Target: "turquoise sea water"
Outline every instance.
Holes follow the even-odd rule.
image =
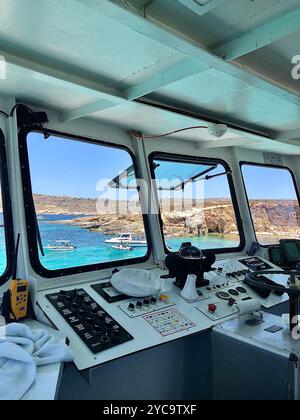
[[[91,232],[76,226],[71,226],[55,222],[74,218],[74,216],[54,215],[44,215],[45,220],[39,220],[39,224],[45,256],[40,255],[40,260],[42,264],[46,269],[51,270],[95,264],[103,262],[114,261],[125,259],[130,259],[144,256],[147,252],[147,248],[143,247],[135,248],[131,251],[122,251],[111,248],[104,241],[112,237],[96,232]],[[183,241],[192,241],[193,245],[203,249],[207,248],[234,247],[238,245],[238,241],[230,240],[214,235],[201,238],[167,238],[166,241],[168,248],[174,251],[178,250]],[[56,251],[47,249],[47,245],[58,240],[68,240],[78,248],[72,251]],[[5,244],[4,237],[4,229],[0,227],[0,269],[3,274],[6,266]]]
[[[112,248],[105,243],[105,240],[112,238],[112,236],[107,236],[98,232],[91,232],[76,226],[71,226],[55,223],[56,220],[66,219],[66,216],[47,215],[45,221],[39,221],[40,230],[45,253],[44,257],[40,255],[41,261],[45,268],[50,270],[101,263],[101,262],[116,261],[124,259],[130,259],[144,256],[147,252],[147,247],[139,247],[135,248],[131,251],[117,250]],[[178,250],[182,242],[188,241],[192,241],[194,245],[200,248],[234,247],[238,245],[237,241],[224,239],[223,237],[211,235],[205,238],[167,238],[166,243],[170,250]],[[73,251],[55,251],[47,249],[47,245],[56,240],[68,240],[78,248]]]

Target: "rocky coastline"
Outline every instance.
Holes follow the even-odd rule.
[[[98,231],[106,235],[115,235],[119,233],[131,232],[137,235],[144,235],[144,228],[142,217],[140,213],[125,214],[129,203],[123,202],[118,203],[119,214],[115,214],[116,203],[110,203],[111,208],[106,208],[106,214],[97,214],[97,200],[66,197],[53,197],[41,195],[34,195],[38,215],[49,214],[73,215],[78,217],[54,223],[60,223],[77,226],[92,231]],[[234,209],[230,201],[225,199],[217,200],[207,200],[204,207],[195,201],[187,210],[182,211],[181,203],[177,202],[168,210],[162,213],[165,235],[174,237],[203,236],[210,234],[218,234],[226,236],[236,236],[238,231]],[[258,236],[265,237],[271,236],[300,237],[300,213],[298,203],[291,201],[256,200],[250,203],[255,222],[256,231]],[[100,206],[105,204],[100,202]]]

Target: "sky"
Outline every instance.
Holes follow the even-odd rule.
[[[241,168],[243,173],[248,196],[249,199],[274,199],[297,200],[297,197],[292,177],[288,170],[280,168],[275,168],[246,165]]]
[[[98,198],[100,194],[96,187],[100,179],[110,180],[133,164],[130,155],[124,150],[55,137],[51,137],[46,141],[40,133],[30,133],[28,137],[28,146],[33,192],[41,194],[87,198]],[[243,171],[245,181],[250,199],[297,199],[289,171],[249,166],[244,166]],[[204,182],[205,198],[229,198],[230,194],[226,175]],[[174,174],[180,175],[179,165],[174,162]],[[220,164],[212,173],[219,173],[225,170]],[[186,164],[190,167],[195,165]]]
[[[118,149],[112,148],[54,137],[44,140],[43,136],[38,133],[30,133],[28,137],[28,148],[33,192],[48,195],[65,195],[73,197],[90,198],[95,198],[99,197],[99,193],[96,188],[99,180],[102,178],[110,180],[114,178],[119,172],[128,168],[132,163],[131,157],[126,151]]]

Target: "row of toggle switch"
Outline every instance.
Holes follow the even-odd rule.
[[[147,308],[151,305],[155,306],[157,302],[157,298],[153,297],[150,298],[152,299],[144,299],[144,301],[137,301],[135,304],[131,302],[130,304],[129,302],[128,309],[129,311],[133,312],[136,310],[142,310],[143,308]]]
[[[251,272],[249,269],[244,269],[246,270],[241,270],[233,272],[230,272],[226,273],[226,277],[230,278],[234,278],[238,277],[245,276]]]

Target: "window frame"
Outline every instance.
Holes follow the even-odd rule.
[[[228,163],[222,159],[202,157],[189,155],[185,155],[163,152],[153,151],[148,157],[151,176],[152,180],[156,180],[155,176],[154,159],[160,159],[170,161],[186,163],[213,164],[222,165],[227,173],[232,173],[231,169]],[[245,248],[246,242],[242,218],[238,203],[233,177],[227,174],[228,185],[231,196],[235,216],[240,239],[240,243],[238,247],[226,248],[221,248],[205,249],[221,255],[225,254],[242,252]],[[158,217],[165,251],[167,255],[173,253],[167,248],[166,244],[161,213],[161,211],[159,211]]]
[[[29,248],[29,256],[31,265],[35,272],[42,277],[49,279],[74,275],[114,268],[120,266],[132,265],[146,262],[150,257],[152,253],[152,249],[149,230],[148,220],[145,214],[142,215],[148,247],[147,252],[144,257],[139,257],[122,260],[118,260],[105,262],[83,266],[79,266],[52,270],[45,268],[40,260],[37,239],[37,220],[35,216],[35,206],[33,197],[29,158],[27,142],[28,135],[33,132],[43,134],[41,130],[34,128],[22,128],[19,132],[19,149],[22,179],[23,195],[25,210],[27,237]],[[47,129],[47,133],[51,136],[61,137],[67,140],[109,147],[125,151],[130,155],[134,166],[136,178],[139,178],[139,172],[135,156],[131,150],[126,146],[92,138],[86,136],[76,135],[54,130]]]
[[[254,219],[252,213],[250,205],[249,198],[246,186],[245,179],[244,175],[242,170],[243,166],[252,166],[269,168],[274,169],[278,169],[287,170],[290,174],[292,179],[296,194],[299,206],[300,208],[300,196],[294,172],[288,167],[283,165],[275,165],[263,163],[259,163],[246,161],[240,161],[240,168],[242,180],[246,198],[247,200],[247,204],[251,220],[254,233],[256,240],[260,245],[263,248],[268,249],[274,246],[279,245],[277,244],[271,244],[267,245],[261,244],[259,240],[258,241],[257,233],[255,227]]]
[[[1,191],[2,197],[3,215],[5,236],[6,256],[7,263],[6,268],[4,272],[0,278],[0,286],[4,284],[11,278],[12,274],[13,264],[13,260],[15,255],[14,234],[13,222],[12,209],[9,184],[8,167],[6,151],[5,137],[3,132],[0,128],[0,161]]]

